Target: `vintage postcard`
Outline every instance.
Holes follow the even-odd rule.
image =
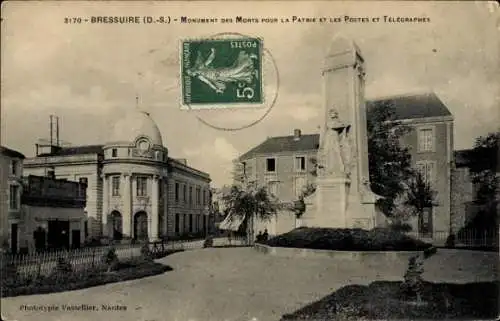
[[[206,321],[433,320],[496,319],[499,314],[499,208],[500,68],[500,11],[498,2],[401,1],[3,1],[1,19],[0,243],[1,320],[108,321]]]

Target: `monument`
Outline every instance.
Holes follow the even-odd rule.
[[[369,180],[366,109],[364,97],[364,61],[360,50],[354,42],[342,37],[336,37],[333,42],[327,54],[322,72],[324,91],[324,116],[321,128],[318,156],[316,187],[315,193],[305,199],[306,211],[302,219],[303,225],[312,227],[359,228],[370,229],[376,225],[376,214],[375,201],[381,197],[371,192]]]

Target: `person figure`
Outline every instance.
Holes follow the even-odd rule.
[[[215,48],[211,48],[209,57],[204,62],[202,56],[201,51],[198,51],[197,58],[193,67],[187,70],[187,74],[192,77],[195,77],[207,85],[218,94],[222,94],[226,89],[226,84],[238,82],[251,83],[254,78],[258,76],[253,61],[259,58],[254,54],[249,54],[244,51],[240,51],[238,57],[230,67],[221,67],[215,68],[211,65],[215,58],[216,53]]]
[[[344,174],[348,177],[350,174],[350,159],[351,157],[350,152],[349,135],[350,125],[340,120],[336,109],[331,108],[328,113],[328,118],[326,124],[326,131],[324,135],[319,166],[321,174]]]
[[[262,236],[263,240],[266,241],[267,241],[269,236],[267,228],[264,230],[264,232]]]
[[[262,231],[259,231],[256,237],[256,242],[261,242],[263,238]]]

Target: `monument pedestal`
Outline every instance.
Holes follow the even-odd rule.
[[[375,198],[367,198],[351,189],[351,183],[349,179],[336,177],[328,177],[322,178],[318,177],[316,191],[310,197],[305,199],[306,207],[306,211],[302,218],[302,226],[314,227],[337,228],[357,228],[370,229],[375,227],[376,210],[375,209]]]

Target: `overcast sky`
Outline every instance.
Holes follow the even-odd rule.
[[[104,143],[117,119],[135,108],[135,95],[139,92],[142,107],[151,113],[162,133],[164,144],[169,148],[171,157],[188,159],[189,164],[210,173],[216,187],[230,182],[231,160],[271,136],[289,135],[298,127],[305,133],[316,133],[322,106],[321,65],[330,41],[338,33],[351,37],[359,46],[366,61],[366,98],[433,90],[455,116],[455,149],[470,148],[475,137],[499,129],[499,12],[497,4],[482,2],[305,2],[198,2],[142,3],[113,1],[109,3],[85,2],[4,3],[2,8],[1,61],[1,144],[33,156],[35,140],[49,137],[49,114],[58,114],[61,119],[61,139],[75,145]],[[179,107],[179,43],[181,39],[208,36],[220,32],[235,32],[262,37],[266,48],[275,60],[279,76],[279,88],[269,54],[265,56],[266,99],[270,100],[277,91],[278,99],[268,116],[255,126],[239,131],[220,131],[204,125],[196,117],[200,117],[220,127],[239,127],[259,118],[266,110],[181,111]],[[285,17],[354,16],[358,17],[393,16],[427,16],[431,23],[243,24],[186,24],[146,25],[64,24],[64,17],[100,16],[133,15],[208,17]]]

